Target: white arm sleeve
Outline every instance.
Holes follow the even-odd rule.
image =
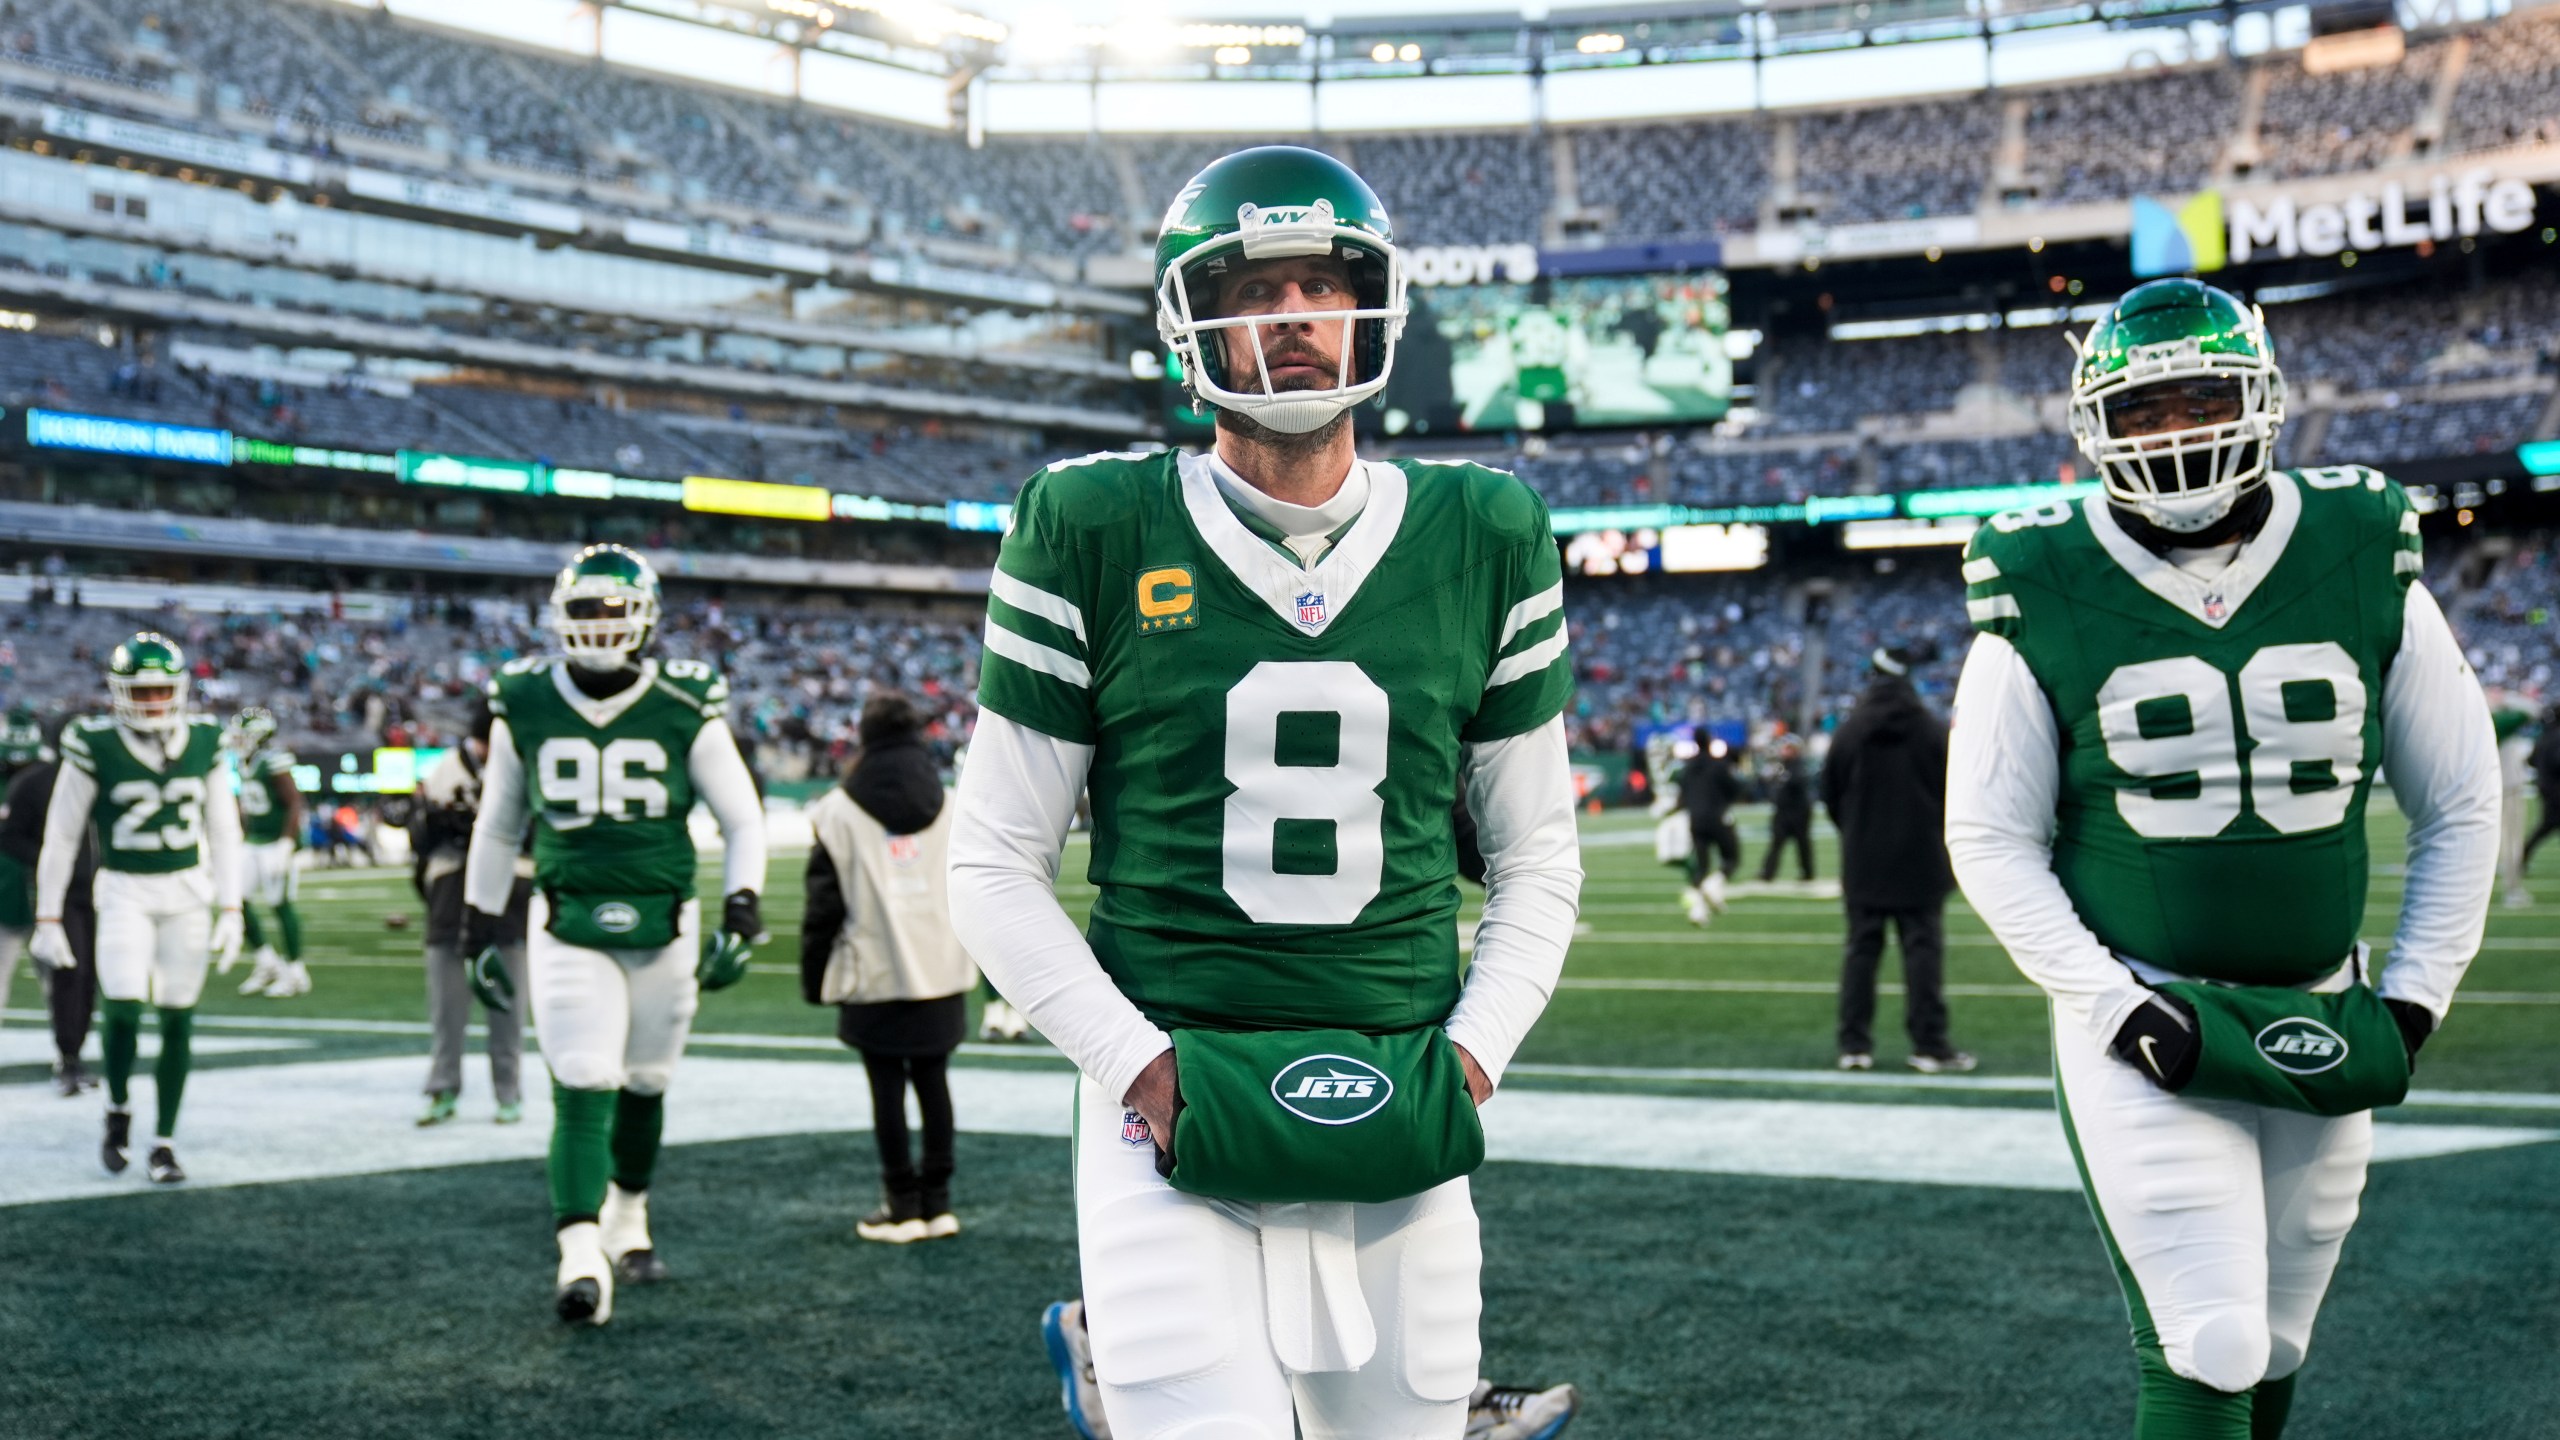
[[[465,899],[470,908],[494,915],[505,914],[511,897],[527,812],[524,772],[506,720],[494,720],[483,770],[481,800],[467,854],[465,870]]]
[[[1093,747],[1056,739],[982,710],[956,792],[948,889],[955,932],[997,989],[1109,1096],[1124,1097],[1141,1071],[1173,1043],[1118,990],[1055,897],[1054,885],[1064,842],[1090,767]]]
[[[242,825],[235,790],[216,773],[215,783],[209,785],[205,805],[206,860],[210,865],[217,909],[237,909],[242,901],[244,849]]]
[[[36,915],[39,920],[61,920],[65,897],[76,863],[78,851],[86,835],[97,790],[95,778],[66,759],[59,764],[48,805],[36,876]]]
[[[1957,685],[1946,791],[1946,839],[1954,874],[1965,895],[2022,972],[2048,993],[2058,1009],[2102,1051],[2147,992],[2083,923],[2052,869],[2052,840],[2060,778],[2059,739],[2054,716],[2038,682],[2012,644],[1999,636],[1979,635],[1973,642]]]
[[[2482,940],[2496,869],[2502,797],[2497,746],[2483,693],[2434,597],[2420,584],[2408,590],[2401,647],[2385,683],[2383,698],[2384,773],[2408,822],[2406,884],[2393,948],[2379,986],[2382,995],[2424,1005],[2440,1022]]]
[[[714,718],[698,730],[688,755],[688,774],[697,795],[711,811],[720,828],[723,845],[723,897],[743,889],[762,894],[766,881],[767,841],[762,806],[734,736],[725,722]]]
[[[1496,1083],[1547,1003],[1559,979],[1575,929],[1582,878],[1567,739],[1561,717],[1530,733],[1465,748],[1461,768],[1466,797],[1486,863],[1487,895],[1464,988],[1445,1028]]]

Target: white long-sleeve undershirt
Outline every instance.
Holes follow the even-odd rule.
[[[65,759],[58,766],[48,805],[36,872],[36,915],[43,920],[60,920],[80,847],[91,824],[97,789],[95,776]],[[243,832],[235,794],[218,772],[206,783],[201,812],[203,844],[202,860],[209,870],[217,909],[238,909],[242,892]],[[149,747],[160,746],[164,755],[172,740],[127,729],[118,732],[136,757],[149,757]]]
[[[763,893],[768,846],[761,809],[751,777],[726,722],[713,717],[697,730],[686,759],[688,779],[697,797],[710,809],[723,839],[723,895],[743,890]],[[495,915],[506,911],[515,879],[515,862],[522,845],[529,805],[523,765],[504,719],[493,722],[478,811],[465,863],[465,899],[472,908]]]
[[[950,884],[954,928],[1006,998],[1108,1095],[1121,1096],[1172,1041],[1115,986],[1056,898],[1054,886],[1066,836],[1091,763],[1093,748],[1053,737],[982,711],[955,799]],[[1525,735],[1463,748],[1462,777],[1487,863],[1487,898],[1468,976],[1446,1030],[1497,1083],[1555,987],[1574,928],[1581,876],[1564,731],[1560,719]]]
[[[2050,704],[2022,656],[2007,640],[1984,634],[1974,641],[1957,688],[1947,791],[1947,840],[1956,878],[1968,898],[2018,966],[2095,1045],[2105,1046],[2147,992],[2080,919],[2052,869],[2052,841],[2060,779],[2059,737]],[[2437,604],[2423,587],[2412,586],[2405,609],[2402,642],[2382,694],[2383,770],[2409,823],[2406,883],[2396,939],[2379,987],[2384,996],[2418,1002],[2440,1019],[2480,943],[2495,866],[2499,804],[2497,754],[2484,699]]]

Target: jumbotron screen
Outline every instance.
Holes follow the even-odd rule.
[[[1409,292],[1411,314],[1384,398],[1382,429],[1390,435],[1578,428],[1715,421],[1726,415],[1732,387],[1732,362],[1724,340],[1729,322],[1725,276],[1712,272],[1591,277],[1545,277],[1529,283],[1415,287]]]

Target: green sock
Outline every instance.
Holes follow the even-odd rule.
[[[283,955],[289,961],[300,961],[303,952],[301,919],[295,904],[289,900],[274,907],[281,936]]]
[[[2294,1397],[2299,1371],[2279,1379],[2262,1381],[2252,1393],[2251,1440],[2279,1440],[2287,1422]]]
[[[2140,1370],[2135,1440],[2252,1440],[2252,1397],[2250,1392],[2228,1393],[2174,1374],[2158,1347],[2146,1345],[2137,1349]]]
[[[253,952],[265,945],[265,935],[255,907],[244,904],[242,908],[244,946]]]
[[[664,1097],[624,1089],[617,1092],[611,1144],[614,1182],[627,1191],[643,1191],[649,1186],[659,1149],[664,1119]]]
[[[141,1001],[108,999],[102,1003],[101,1033],[107,1082],[111,1104],[120,1109],[129,1104],[129,1083],[137,1054],[142,1005]]]
[[[160,1049],[154,1072],[158,1123],[156,1137],[173,1137],[191,1061],[192,1008],[159,1007],[158,1011],[160,1038]]]
[[[605,1192],[616,1091],[570,1089],[553,1081],[555,1118],[549,1154],[548,1177],[556,1225],[595,1220],[600,1211]]]

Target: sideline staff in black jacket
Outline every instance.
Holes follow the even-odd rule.
[[[96,1085],[79,1058],[91,1026],[97,987],[95,952],[96,920],[92,890],[97,864],[95,835],[85,834],[75,858],[72,879],[65,893],[63,924],[77,963],[73,969],[57,971],[37,965],[44,980],[55,1050],[54,1077],[57,1092],[68,1098]],[[24,767],[8,784],[5,801],[0,801],[0,850],[19,862],[31,878],[36,868],[59,762],[48,749],[46,757]]]

